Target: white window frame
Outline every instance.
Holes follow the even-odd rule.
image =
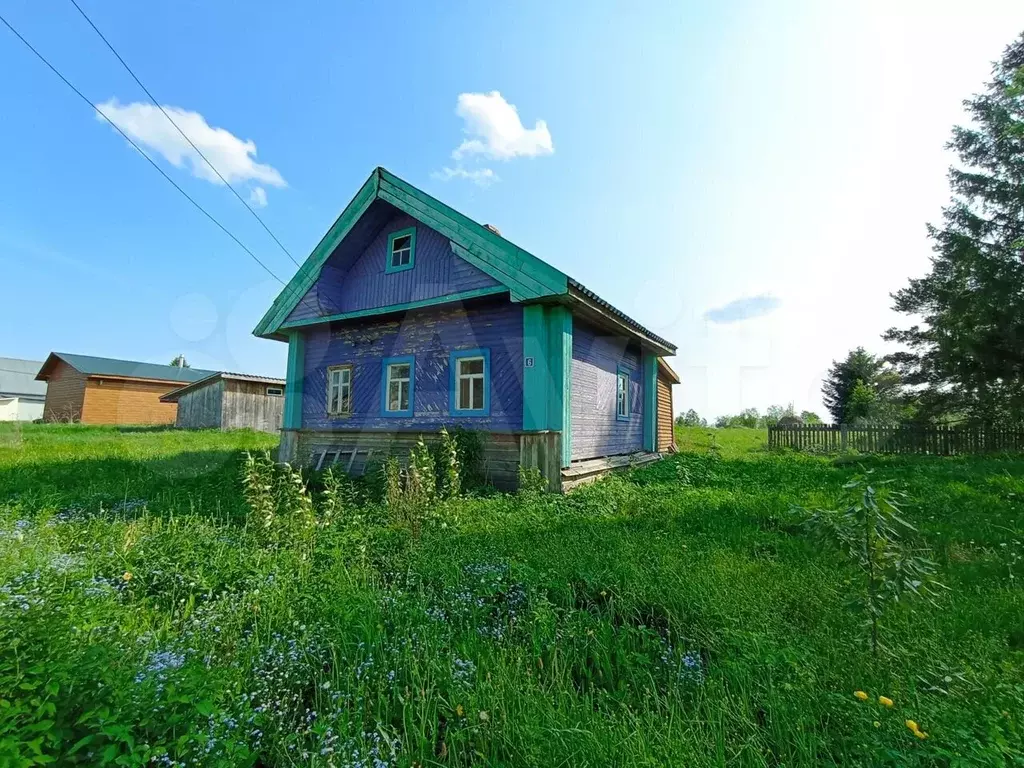
[[[391,261],[391,265],[392,269],[396,269],[409,266],[411,260],[412,250],[412,235],[401,235],[392,242]],[[407,239],[409,243],[404,247],[398,247],[400,239]],[[396,263],[396,256],[399,257],[399,263]]]
[[[616,389],[616,420],[628,420],[630,411],[629,408],[629,394],[630,376],[628,371],[620,368],[617,370]]]
[[[352,414],[353,390],[353,366],[349,364],[328,367],[327,372],[327,411],[330,416],[348,416]]]
[[[413,403],[412,399],[413,395],[415,362],[413,359],[407,360],[403,359],[390,361],[386,363],[385,373],[383,410],[386,415],[411,415]],[[390,395],[392,382],[398,384],[398,408],[392,409]],[[406,367],[409,375],[402,377],[398,377],[394,375],[395,368]],[[406,407],[402,407],[402,393],[406,394]]]
[[[487,358],[483,355],[456,357],[456,411],[482,411],[486,408],[487,378]],[[470,362],[480,362],[481,373],[463,373],[462,368],[463,364]],[[464,379],[469,381],[468,403],[461,403],[462,390],[461,383]],[[473,395],[479,388],[481,405],[477,407],[473,406],[474,399]]]

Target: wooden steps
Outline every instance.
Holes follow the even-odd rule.
[[[660,459],[662,454],[649,452],[637,452],[632,454],[583,460],[574,462],[569,467],[561,469],[561,483],[563,492],[598,479],[614,471],[647,464]]]

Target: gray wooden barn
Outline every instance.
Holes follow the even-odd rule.
[[[160,398],[161,402],[174,402],[178,405],[175,425],[180,428],[205,428],[236,429],[247,428],[276,434],[281,429],[284,399],[284,379],[225,372],[218,372],[168,393]]]

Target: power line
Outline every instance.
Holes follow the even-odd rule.
[[[224,177],[193,141],[185,133],[129,66],[81,7],[76,0],[70,0],[81,15],[149,98],[188,143],[242,204],[244,205],[281,249],[296,266],[301,266],[288,250],[251,206]]]
[[[80,98],[108,122],[144,158],[181,194],[198,210],[227,235],[270,275],[281,284],[286,284],[276,274],[232,233],[177,184],[172,178],[121,129],[37,50],[0,14],[0,21],[41,61],[68,87]]]

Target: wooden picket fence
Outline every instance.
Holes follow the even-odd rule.
[[[865,453],[926,454],[945,456],[997,452],[1024,452],[1024,428],[891,425],[852,426],[844,425],[816,425],[771,426],[768,430],[768,448],[787,448],[816,452],[834,452],[853,450]]]

